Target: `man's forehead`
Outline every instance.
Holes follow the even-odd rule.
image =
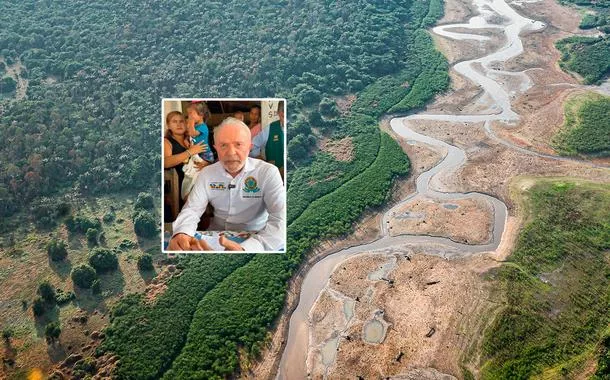
[[[247,131],[242,127],[238,125],[232,124],[228,124],[219,129],[215,135],[216,140],[221,141],[234,140],[238,140],[243,139],[248,140]]]

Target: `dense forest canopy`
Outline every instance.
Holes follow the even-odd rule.
[[[160,98],[169,96],[228,97],[285,96],[289,98],[288,115],[290,120],[308,120],[290,139],[301,139],[311,133],[312,120],[321,120],[317,106],[325,95],[339,95],[360,90],[379,76],[394,73],[415,61],[405,23],[424,8],[410,7],[410,2],[360,0],[355,2],[283,1],[244,2],[236,1],[199,3],[169,2],[154,5],[147,2],[43,2],[36,5],[17,2],[3,2],[0,18],[0,54],[6,62],[21,62],[20,77],[28,82],[25,99],[18,101],[6,97],[2,99],[1,138],[6,142],[0,150],[0,210],[4,216],[16,209],[15,199],[30,199],[73,186],[85,194],[151,187],[150,174],[159,168],[160,124]]]

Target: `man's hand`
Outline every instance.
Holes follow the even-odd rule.
[[[227,251],[244,251],[243,247],[239,244],[227,238],[223,235],[221,235],[219,239],[219,243],[223,246],[224,246]]]
[[[212,248],[203,240],[198,240],[188,235],[183,233],[179,233],[171,238],[168,246],[168,250],[173,251],[212,251]]]

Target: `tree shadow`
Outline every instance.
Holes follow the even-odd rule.
[[[49,357],[52,363],[54,364],[58,363],[62,361],[67,357],[67,353],[60,341],[61,337],[60,335],[60,339],[51,343],[47,343],[47,347],[46,350]]]
[[[74,291],[75,295],[74,304],[81,309],[86,311],[88,313],[92,313],[97,310],[102,313],[106,313],[108,309],[102,294],[93,294],[90,289],[84,289],[74,285]]]
[[[49,266],[62,280],[66,280],[69,276],[71,272],[72,268],[71,262],[67,256],[64,260],[58,261],[53,261],[49,256],[48,260]]]
[[[151,280],[157,276],[157,273],[155,269],[154,268],[151,270],[143,270],[139,269],[139,272],[146,285],[150,284]]]
[[[36,337],[44,337],[45,333],[46,325],[52,322],[59,322],[59,314],[60,308],[55,304],[52,309],[47,309],[43,315],[34,317],[35,326],[36,332]]]
[[[84,248],[82,242],[81,243],[82,234],[81,234],[74,232],[69,232],[68,235],[68,247],[73,250],[81,250]]]

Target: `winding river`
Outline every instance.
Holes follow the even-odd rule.
[[[431,120],[461,123],[466,122],[483,122],[488,135],[504,144],[529,154],[556,159],[564,159],[530,151],[498,138],[491,129],[491,122],[496,120],[514,124],[520,117],[511,108],[510,99],[523,92],[533,84],[524,72],[512,72],[501,70],[491,65],[504,62],[523,53],[523,46],[519,35],[524,32],[542,30],[545,24],[521,16],[503,0],[472,0],[479,14],[471,18],[468,23],[449,24],[432,28],[435,34],[456,40],[474,40],[483,43],[490,38],[483,35],[451,31],[457,28],[474,30],[481,29],[502,29],[507,42],[496,51],[482,57],[457,63],[452,67],[459,73],[481,87],[492,101],[490,109],[481,114],[430,114],[422,113],[392,119],[390,123],[393,130],[403,138],[431,146],[447,153],[437,165],[420,175],[416,180],[416,192],[400,202],[385,213],[381,221],[381,238],[370,243],[348,248],[329,255],[315,264],[306,274],[302,284],[297,307],[291,315],[286,346],[282,354],[276,379],[307,379],[307,359],[310,329],[309,316],[311,310],[335,269],[344,261],[358,254],[383,251],[393,247],[413,245],[436,247],[430,253],[449,258],[496,250],[501,241],[507,217],[507,206],[496,198],[480,193],[447,193],[431,187],[432,178],[452,176],[466,162],[466,154],[462,149],[439,140],[416,132],[409,127],[410,122],[420,120]],[[405,202],[411,201],[418,197],[425,197],[438,200],[454,200],[468,198],[478,198],[486,201],[493,207],[494,219],[492,238],[487,244],[477,245],[460,244],[449,239],[440,237],[405,235],[393,237],[389,235],[386,225],[393,212]],[[519,84],[517,89],[509,89],[505,83],[508,76]],[[499,18],[503,21],[501,25],[488,23],[488,19]]]

